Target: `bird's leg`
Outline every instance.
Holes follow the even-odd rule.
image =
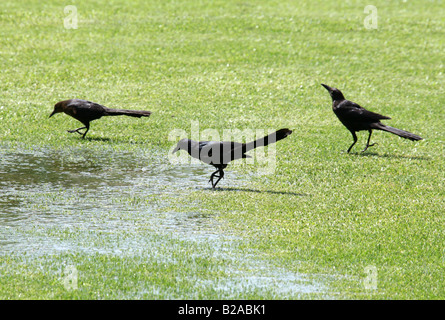
[[[88,127],[84,127],[80,128],[72,130],[66,130],[70,133],[78,132],[76,133],[81,134],[83,133],[79,132],[79,130],[85,129]]]
[[[370,144],[369,145],[372,133],[372,130],[369,130],[369,134],[366,146],[362,151],[363,152],[365,152],[368,148],[373,146],[377,144],[376,143]]]
[[[89,130],[89,125],[85,128],[87,129],[84,133],[82,137],[84,139],[86,135]]]
[[[353,137],[354,141],[347,151],[348,154],[357,141],[357,137],[355,133],[356,132],[351,131],[351,133]]]
[[[85,126],[74,130],[68,130],[66,131],[70,133],[74,133],[76,132],[81,135],[82,135],[82,138],[85,138],[86,133],[89,131],[89,126]],[[87,130],[83,133],[82,133],[79,131],[83,129],[85,129]]]
[[[217,173],[221,172],[220,171],[218,168],[216,171],[211,174],[209,181],[212,185],[212,189],[214,186],[213,180]],[[218,178],[221,176],[217,176]]]
[[[83,133],[79,132],[79,130],[86,129],[86,127],[82,127],[74,130],[67,130],[67,132],[72,133],[76,132],[80,134],[81,134]]]
[[[220,180],[224,178],[224,173],[223,169],[220,169],[218,170],[219,174],[218,179],[213,185],[212,183],[212,188],[215,188],[217,184]]]

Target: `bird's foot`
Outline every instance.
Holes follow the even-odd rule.
[[[375,143],[368,145],[361,151],[364,152],[365,152],[368,148],[376,145],[378,143]]]
[[[219,175],[215,175],[217,174],[215,173],[211,175],[209,181],[207,182],[211,183],[213,189],[214,187],[215,189],[216,183],[213,182],[215,177],[219,179],[216,181],[219,181],[220,177]]]
[[[212,184],[212,189],[215,189],[216,186],[220,180],[224,178],[224,171],[220,169],[212,173],[208,182]],[[216,177],[217,178],[216,182],[214,182],[214,178]]]
[[[67,132],[72,133],[76,133],[76,132],[81,135],[83,135],[83,133],[82,133],[78,130],[86,129],[84,128],[77,128],[79,129],[71,130],[67,130]]]
[[[217,180],[215,184],[212,178],[211,180],[210,178],[209,183],[212,185],[212,189],[215,189],[217,182],[218,184],[219,179],[218,177],[218,180]]]

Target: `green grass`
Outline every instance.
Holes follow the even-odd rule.
[[[157,154],[162,158],[176,141],[169,141],[169,133],[175,129],[190,131],[191,121],[199,121],[200,129],[266,129],[291,128],[295,133],[277,144],[277,167],[272,175],[257,175],[257,167],[251,164],[229,165],[227,171],[235,173],[219,183],[222,189],[214,192],[204,188],[178,188],[178,194],[166,196],[171,211],[180,211],[192,198],[196,212],[210,215],[217,220],[222,232],[241,237],[242,252],[253,252],[266,263],[289,271],[329,277],[326,297],[345,299],[443,299],[445,295],[443,270],[444,264],[445,148],[444,103],[445,66],[443,60],[445,23],[443,16],[445,5],[438,1],[374,1],[378,11],[378,28],[370,31],[363,26],[365,1],[220,1],[115,1],[73,2],[79,13],[78,30],[66,30],[63,25],[65,3],[59,1],[43,4],[37,1],[9,1],[0,8],[0,67],[0,146],[8,150],[48,148],[54,150],[108,150],[112,153]],[[150,261],[146,253],[132,257],[76,252],[58,256],[23,257],[19,255],[1,257],[0,298],[247,298],[296,298],[256,289],[225,294],[205,286],[196,289],[195,282],[231,276],[222,266],[228,262],[208,255],[212,249],[204,245],[179,242],[185,254],[204,252],[204,258],[197,264],[182,254],[182,263],[173,267],[147,266]],[[352,154],[345,153],[353,138],[332,113],[330,97],[320,83],[338,87],[350,99],[373,111],[392,117],[386,124],[420,134],[426,140],[414,143],[383,132],[372,134],[376,146],[361,154],[367,134],[362,132]],[[150,110],[154,114],[149,119],[105,118],[93,122],[86,140],[65,131],[80,126],[76,120],[61,114],[48,118],[56,101],[77,97],[88,99],[112,107]],[[72,260],[83,276],[78,291],[68,292],[60,285],[61,270],[66,260]],[[377,289],[366,289],[363,284],[368,266],[377,267]],[[182,279],[178,290],[172,283],[173,279]],[[139,200],[127,200],[129,209]]]

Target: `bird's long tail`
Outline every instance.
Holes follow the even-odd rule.
[[[285,138],[292,133],[292,132],[293,131],[286,128],[285,129],[281,129],[269,135],[246,144],[246,152],[253,149],[258,148],[256,147],[266,146],[272,143],[274,143]]]
[[[148,117],[150,116],[152,112],[148,111],[138,110],[134,110],[116,109],[112,109],[108,108],[106,111],[106,115],[113,116],[124,115],[134,117],[139,117],[137,118],[144,117]]]
[[[412,140],[412,141],[423,140],[423,138],[419,136],[409,132],[399,129],[384,125],[385,124],[379,123],[373,123],[373,129],[376,129],[386,131],[394,134],[404,138]]]

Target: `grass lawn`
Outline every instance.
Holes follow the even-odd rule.
[[[331,299],[445,299],[445,227],[445,119],[444,106],[445,64],[444,59],[445,3],[438,1],[373,1],[379,22],[376,29],[365,28],[367,1],[113,1],[4,1],[0,9],[0,91],[0,218],[0,299]],[[294,133],[274,146],[277,161],[269,173],[260,172],[258,160],[231,164],[214,192],[206,182],[213,169],[203,164],[170,164],[169,152],[178,139],[172,134],[180,130],[190,136],[195,123],[201,134],[207,129],[222,135],[225,130],[269,130],[289,127]],[[351,154],[345,153],[353,139],[331,111],[331,99],[321,83],[340,88],[346,97],[368,109],[392,117],[383,123],[421,135],[425,140],[416,143],[385,132],[375,132],[371,140],[379,144],[362,153],[368,133],[358,132],[359,140]],[[105,117],[92,123],[86,140],[65,131],[82,126],[64,113],[48,118],[56,102],[73,98],[87,99],[110,107],[153,111],[151,118]],[[72,265],[79,274],[75,290],[68,290],[64,283],[66,267]],[[64,28],[70,13],[63,10],[68,4],[77,8],[77,29]]]

